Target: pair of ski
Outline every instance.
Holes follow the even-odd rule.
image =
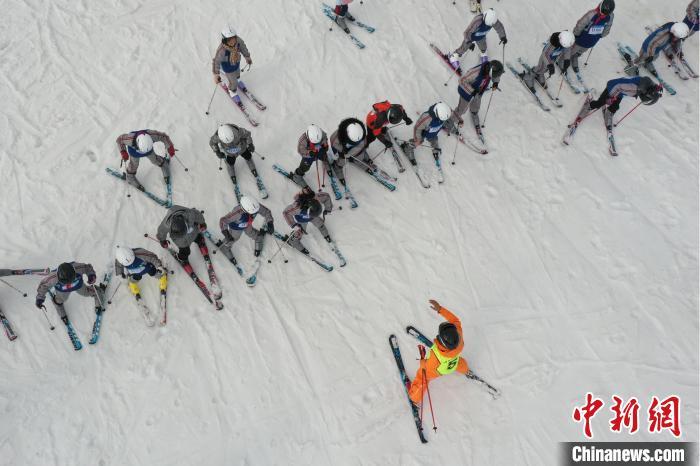
[[[343,198],[343,193],[340,189],[338,180],[334,174],[331,167],[327,165],[327,172],[336,201]],[[295,181],[293,175],[288,171],[276,164],[273,164],[273,169],[278,173],[301,187],[305,187],[305,186]],[[354,196],[347,186],[346,184],[344,187],[344,196],[349,202],[352,209],[356,209],[359,205],[355,199]]]
[[[322,9],[326,17],[330,20],[335,24],[338,25],[337,19],[337,15],[335,15],[333,7],[322,2]],[[364,49],[366,45],[362,42],[354,35],[352,33],[344,31],[354,45],[360,49]],[[367,32],[372,33],[376,30],[375,28],[357,20],[356,19],[350,20],[346,18],[347,20],[360,27],[367,31]]]
[[[256,182],[257,187],[259,192],[262,199],[266,199],[270,196],[263,181],[259,173],[256,175],[254,175]],[[232,179],[234,187],[234,194],[239,204],[242,197],[242,193],[236,177],[235,183]]]
[[[675,53],[671,54],[667,54],[665,50],[662,52],[669,64],[668,65],[681,80],[689,80],[690,78],[697,79],[698,75],[684,57]],[[649,34],[653,33],[656,29],[646,25],[645,29]],[[676,61],[677,58],[680,66]]]
[[[153,327],[157,320],[156,316],[145,302],[139,291],[139,292],[133,295],[135,299],[137,307],[148,327]],[[167,281],[166,282],[165,288],[159,290],[159,308],[160,318],[159,322],[160,326],[165,326],[167,323]],[[164,265],[163,272],[167,280],[169,270]]]
[[[147,197],[161,206],[166,208],[170,208],[173,204],[172,199],[172,183],[169,177],[168,179],[165,180],[167,197],[166,200],[160,197],[147,190],[142,186],[136,189],[142,193]],[[107,174],[115,177],[125,182],[126,184],[126,173],[107,167],[106,170]]]
[[[387,189],[392,192],[396,190],[396,185],[394,184],[397,180],[397,178],[390,175],[374,164],[370,164],[356,157],[348,157],[348,162],[356,165],[361,168],[363,172],[367,173],[373,179]]]
[[[581,107],[574,121],[570,124],[568,126],[562,141],[563,145],[570,145],[581,121],[589,115],[584,115],[583,117],[579,117],[585,108],[590,108],[590,103],[593,99],[592,94],[587,94]],[[609,147],[609,154],[612,156],[617,156],[618,154],[615,141],[613,129],[612,127],[606,129]],[[594,112],[597,110],[591,110],[589,114]],[[604,123],[605,125],[605,118],[603,118]]]
[[[549,112],[551,109],[546,105],[544,103],[534,88],[529,87],[524,78],[525,73],[529,72],[529,67],[523,66],[525,70],[524,72],[520,72],[510,63],[505,64],[509,69],[516,77],[518,80],[527,90],[533,97],[535,100],[537,105],[544,111]],[[545,90],[548,96],[553,101],[551,102],[556,102],[555,97],[550,94],[548,90]],[[519,62],[523,65],[522,59],[518,58]],[[537,79],[534,79],[537,83],[541,85]],[[560,102],[558,106],[561,106]]]
[[[273,234],[275,238],[288,247],[294,250],[303,256],[307,258],[326,271],[330,273],[335,268],[331,265],[324,262],[310,253],[306,254],[298,250],[288,243],[290,238],[288,235],[283,235],[275,231]],[[346,259],[339,249],[335,241],[331,240],[328,244],[331,249],[337,257],[339,262],[340,267],[344,267],[347,263]]]
[[[240,99],[236,100],[233,96],[230,95],[228,86],[221,81],[220,85],[234,104],[242,113],[250,125],[256,127],[260,124],[252,116],[247,108]],[[259,111],[266,111],[266,106],[262,102],[239,81],[238,84],[238,89]]]
[[[627,65],[623,71],[629,76],[635,76],[639,75],[639,66],[635,65],[634,62],[638,57],[637,53],[630,47],[618,41],[617,46],[618,52],[623,61]],[[670,95],[676,95],[676,90],[655,71],[653,72],[645,66],[641,66],[659,82]]]
[[[426,180],[425,180],[421,171],[417,165],[413,165],[406,155],[405,147],[406,141],[402,141],[395,137],[391,131],[386,131],[392,142],[391,152],[393,157],[396,161],[399,168],[400,173],[404,171],[404,169],[400,159],[399,153],[408,160],[412,168],[422,187],[426,189],[430,189],[430,183]],[[444,176],[442,178],[444,181]]]
[[[231,263],[236,270],[239,276],[244,279],[246,283],[250,288],[257,284],[257,274],[260,268],[261,264],[260,258],[256,258],[252,273],[247,278],[242,267],[238,262],[232,252],[230,260],[226,255],[222,253],[227,260]],[[207,240],[211,243],[216,250],[220,250],[224,243],[223,240],[215,238],[207,229],[203,234]]]
[[[222,292],[209,254],[204,252],[200,246],[200,252],[201,252],[206,266],[211,288],[211,289],[202,281],[194,271],[190,263],[184,263],[178,258],[177,253],[174,249],[168,247],[168,250],[175,260],[183,269],[197,286],[208,302],[214,306],[216,310],[221,310],[224,306],[221,300],[222,296]]]
[[[427,443],[424,432],[419,407],[409,398],[409,388],[411,383],[406,371],[400,351],[396,335],[392,334],[389,338],[389,343],[396,362],[400,377],[406,393],[416,427],[421,443]],[[465,376],[469,379],[477,382],[487,390],[494,400],[500,396],[500,391],[470,370]],[[429,348],[434,344],[423,334],[412,326],[406,328],[407,333],[415,338]]]
[[[95,288],[93,292],[97,293],[99,305],[95,306],[95,320],[93,324],[91,335],[89,342],[92,345],[96,344],[99,340],[103,316],[107,304],[105,300],[107,295],[107,291],[112,277],[112,272],[109,268],[104,276],[103,281],[98,285],[87,285]],[[72,324],[67,316],[63,318],[67,333],[73,347],[76,351],[81,350],[83,346]],[[49,290],[52,300],[56,300],[54,294]]]

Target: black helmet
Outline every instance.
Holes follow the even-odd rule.
[[[58,281],[62,284],[67,284],[71,283],[75,280],[76,276],[76,271],[71,263],[63,263],[59,265],[57,271],[57,275]]]
[[[647,105],[651,105],[657,102],[661,96],[661,86],[656,84],[651,78],[645,76],[640,79],[638,95],[643,104]]]
[[[321,215],[322,208],[321,203],[316,199],[314,198],[309,200],[306,208],[307,212],[310,217],[317,217]]]
[[[613,12],[615,8],[615,4],[614,0],[603,0],[600,5],[599,8],[600,12],[605,15],[609,15]]]
[[[489,62],[489,67],[492,79],[493,78],[498,78],[504,73],[504,69],[503,65],[500,61],[496,60],[492,60]]]
[[[400,105],[392,104],[387,112],[387,118],[390,124],[395,125],[401,122],[403,118],[403,113],[402,109]]]
[[[170,232],[174,235],[183,235],[187,232],[187,227],[186,222],[184,216],[180,214],[173,217],[171,220]]]
[[[447,322],[440,323],[437,340],[438,339],[439,343],[449,350],[453,350],[459,345],[460,339],[459,334],[455,325],[451,323]]]

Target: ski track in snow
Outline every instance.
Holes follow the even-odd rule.
[[[94,263],[100,277],[116,242],[156,250],[176,273],[170,276],[168,326],[147,328],[124,283],[106,313],[99,345],[87,345],[94,318],[91,302],[74,295],[66,306],[84,348],[75,353],[51,304],[47,306],[56,328],[52,333],[33,303],[38,277],[7,279],[30,296],[26,299],[2,285],[0,302],[20,337],[15,342],[0,339],[0,463],[30,465],[359,464],[363,465],[484,464],[553,465],[559,441],[581,439],[581,427],[571,422],[571,412],[589,390],[609,403],[612,394],[638,397],[644,406],[652,396],[681,395],[683,440],[698,439],[698,86],[695,80],[682,82],[663,66],[659,68],[679,93],[637,110],[615,131],[620,157],[609,157],[602,118],[596,114],[581,125],[570,148],[559,142],[582,98],[562,88],[563,107],[544,114],[511,74],[505,73],[483,129],[491,153],[481,157],[458,144],[455,166],[450,164],[456,140],[441,136],[445,182],[440,185],[429,149],[417,150],[418,163],[432,188],[422,189],[408,165],[393,194],[352,166],[345,171],[359,209],[338,200],[326,224],[349,262],[343,269],[315,227],[303,240],[312,252],[336,268],[330,274],[267,236],[258,285],[249,289],[220,253],[212,255],[224,294],[222,312],[214,311],[187,276],[143,233],[153,233],[166,211],[103,170],[120,165],[114,139],[123,132],[145,127],[170,133],[182,164],[172,160],[174,203],[202,209],[213,233],[220,217],[234,207],[233,187],[207,145],[218,124],[245,120],[218,88],[208,117],[203,114],[214,87],[209,70],[221,27],[229,21],[246,41],[255,64],[241,79],[269,106],[264,113],[249,105],[260,126],[252,130],[259,156],[254,159],[267,186],[277,231],[288,232],[281,213],[297,189],[271,169],[272,163],[295,169],[297,137],[311,121],[331,133],[343,117],[364,117],[374,101],[402,102],[411,116],[439,100],[457,106],[456,82],[427,46],[430,40],[445,50],[457,48],[470,18],[467,2],[402,0],[353,2],[351,13],[378,28],[374,35],[350,26],[367,48],[360,51],[323,15],[318,1],[249,0],[245,3],[123,0],[105,3],[28,0],[2,4],[10,21],[0,35],[0,140],[0,169],[3,191],[0,237],[1,267],[42,267],[70,260]],[[409,323],[432,336],[440,322],[428,308],[427,299],[435,298],[462,318],[469,366],[504,392],[495,402],[480,386],[457,375],[430,384],[439,429],[435,435],[426,416],[427,446],[419,444],[386,337],[396,332],[410,377],[417,369],[417,342],[403,332]],[[496,8],[509,37],[505,61],[536,60],[550,32],[570,27],[593,3],[572,8],[565,2],[483,2]],[[682,18],[687,2],[676,0],[664,6],[645,0],[630,5],[618,3],[614,26],[582,70],[588,83],[599,90],[622,69],[615,41],[637,48],[645,36],[642,25]],[[143,160],[138,177],[156,195],[165,196],[160,170]],[[247,272],[254,262],[252,242],[245,236],[233,251]],[[242,192],[258,196],[254,179],[241,160],[235,165]],[[608,432],[606,412],[592,421],[597,441],[628,439]],[[158,307],[157,281],[144,280],[141,294],[154,312]],[[685,43],[686,54],[697,68],[697,34]],[[487,37],[492,57],[501,59],[503,50],[493,32]],[[203,259],[193,250],[194,270],[207,282]],[[375,160],[391,174],[397,171],[389,153]],[[632,440],[672,440],[640,432]],[[632,108],[632,99],[624,99],[618,118]],[[470,51],[462,59],[463,68],[477,61]],[[411,132],[400,126],[396,136],[407,140]],[[374,143],[368,153],[377,155],[382,144]],[[313,167],[306,179],[317,187]],[[549,84],[558,90],[558,75]]]

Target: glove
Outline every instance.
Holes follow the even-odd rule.
[[[161,240],[160,243],[161,247],[166,249],[169,248],[170,243],[169,242],[166,238],[165,240]]]
[[[215,151],[216,156],[220,159],[224,159],[226,157],[224,153],[220,151]]]
[[[267,234],[273,234],[275,230],[274,229],[274,223],[272,222],[268,222],[266,226],[266,230]]]
[[[214,75],[214,80],[215,84],[217,84],[221,82],[221,76],[217,74],[218,75]]]
[[[407,116],[404,119],[405,124],[407,125],[411,125],[413,122],[413,120]]]
[[[386,134],[388,130],[387,127],[382,127],[380,131],[381,136]]]
[[[503,39],[502,37],[499,43],[500,44],[502,43],[503,45],[507,44],[508,40],[507,37],[503,37]]]
[[[244,57],[246,62],[248,65],[252,65],[253,62],[251,58],[249,57]]]
[[[547,71],[550,77],[555,73],[555,68],[553,64],[548,64],[547,67]]]
[[[121,150],[120,152],[122,160],[124,161],[128,161],[129,160],[129,156],[126,150]]]
[[[42,299],[36,299],[35,304],[36,307],[40,309],[43,307],[44,300]]]
[[[571,63],[569,59],[565,60],[564,61],[562,69],[563,73],[566,74],[569,67]]]
[[[126,279],[127,277],[125,273],[123,271],[120,275],[122,279]]]
[[[475,47],[475,43],[473,42],[469,45],[468,49],[469,51],[473,51]]]
[[[249,144],[247,148],[247,151],[252,155],[255,151],[255,146],[253,144]]]
[[[150,263],[146,266],[145,271],[149,276],[154,276],[156,273],[156,267],[152,264]]]
[[[174,146],[171,145],[168,149],[168,155],[172,158],[175,154],[175,150]]]
[[[296,225],[294,228],[294,230],[292,232],[292,237],[295,239],[299,240],[303,236],[304,232],[301,226],[300,225]]]
[[[233,238],[229,230],[227,229],[225,230],[223,230],[222,233],[226,241],[229,242],[233,240]]]
[[[382,141],[382,142],[387,150],[393,147],[391,141],[386,140],[388,141]]]
[[[435,300],[430,299],[429,302],[431,306],[434,311],[439,313],[439,311],[441,307],[439,303]]]
[[[203,233],[204,232],[207,230],[207,225],[204,223],[199,225],[199,231]]]
[[[492,90],[496,90],[500,89],[498,87],[499,83],[497,82],[493,82],[492,85]]]
[[[89,283],[91,285],[95,283],[97,276],[93,274],[89,274],[91,275],[88,275],[88,285]]]

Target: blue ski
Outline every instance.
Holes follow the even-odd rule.
[[[396,362],[402,384],[409,402],[414,421],[421,443],[427,443],[424,433],[418,407],[408,396],[408,387],[410,387],[410,380],[406,373],[405,367],[403,362],[398,343],[397,337],[392,334],[389,338],[389,343]]]
[[[136,189],[141,192],[145,195],[150,199],[154,201],[160,205],[167,208],[170,206],[168,200],[165,200],[148,191],[144,188],[141,189],[137,188]],[[118,171],[108,167],[106,169],[107,173],[125,182],[126,182],[126,174]]]

